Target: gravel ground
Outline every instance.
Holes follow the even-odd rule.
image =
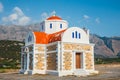
[[[0,73],[0,80],[120,80],[120,64],[108,64],[106,65],[95,65],[96,70],[100,71],[99,72],[99,74],[85,77],[80,77],[72,76],[60,77],[53,75],[28,75],[18,74],[17,72],[15,73]]]

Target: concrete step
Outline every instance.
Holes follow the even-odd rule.
[[[85,76],[89,75],[89,72],[88,72],[84,70],[76,70],[75,72],[74,70],[74,75],[79,76]]]

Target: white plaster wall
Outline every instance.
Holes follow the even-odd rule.
[[[25,39],[25,46],[27,46],[33,44],[35,40],[33,32],[30,31],[27,35]],[[28,42],[28,37],[31,36],[32,38],[30,42]]]
[[[62,30],[67,29],[68,25],[68,22],[64,20],[45,20],[45,32],[49,34],[57,32]],[[52,28],[50,30],[50,23],[52,23]],[[60,28],[60,24],[62,24],[62,28]]]
[[[89,44],[89,33],[87,34],[83,29],[76,27],[72,27],[68,29],[64,32],[64,33],[62,37],[62,42],[68,42],[81,43]],[[75,32],[76,31],[80,33],[80,39],[76,38],[72,38],[72,32]]]

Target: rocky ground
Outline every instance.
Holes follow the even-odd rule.
[[[80,77],[72,76],[60,77],[53,75],[28,75],[18,74],[18,72],[10,73],[11,72],[7,73],[0,73],[0,80],[120,80],[120,64],[108,64],[104,65],[98,65],[94,66],[97,68],[95,69],[99,71],[99,74],[85,77]]]

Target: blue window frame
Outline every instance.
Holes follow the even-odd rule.
[[[79,34],[79,40],[81,37],[80,32]]]
[[[74,38],[74,32],[72,32],[72,38]]]
[[[28,40],[28,42],[31,42],[32,40],[32,36],[29,35]]]
[[[60,28],[62,28],[62,24],[60,24]]]
[[[52,23],[50,23],[50,29],[52,29]]]
[[[76,32],[72,32],[72,38],[80,39],[81,38],[81,34],[79,32],[75,31]]]
[[[77,39],[77,31],[75,31],[75,36]]]

